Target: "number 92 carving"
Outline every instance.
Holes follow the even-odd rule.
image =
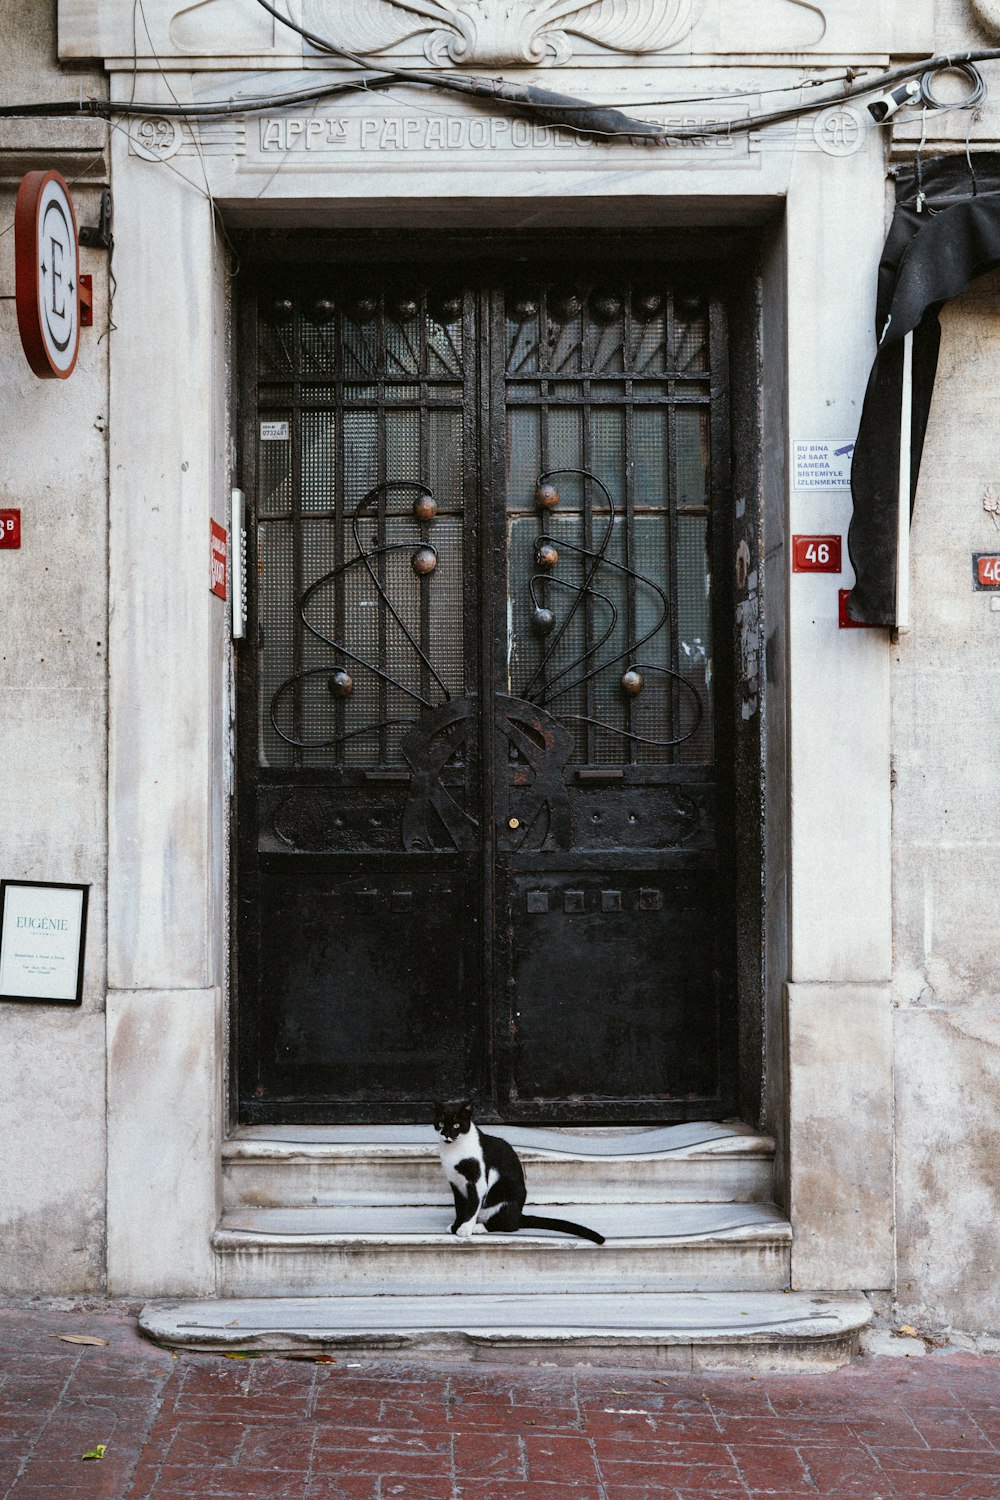
[[[178,122],[168,118],[155,116],[136,119],[131,126],[129,134],[133,153],[148,161],[161,161],[171,158],[179,149],[183,140],[182,128]]]

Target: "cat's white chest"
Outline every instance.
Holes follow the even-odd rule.
[[[468,1132],[452,1142],[442,1143],[439,1147],[439,1154],[444,1172],[449,1183],[464,1192],[471,1186],[467,1165],[470,1161],[476,1163],[477,1173],[472,1185],[482,1181],[486,1172],[479,1139]],[[458,1172],[459,1162],[466,1166],[466,1171]]]

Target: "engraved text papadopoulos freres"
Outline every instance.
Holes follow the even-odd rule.
[[[521,119],[389,114],[340,117],[262,117],[259,123],[261,154],[311,152],[405,152],[527,150],[541,148],[590,149],[603,143],[569,130]],[[697,139],[663,143],[698,150],[733,151],[734,138],[722,135]],[[676,116],[657,121],[667,129],[689,130],[719,122],[702,118]],[[649,138],[635,137],[636,144],[649,146]]]

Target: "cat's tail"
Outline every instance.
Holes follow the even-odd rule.
[[[519,1228],[539,1228],[571,1234],[599,1245],[604,1245],[605,1237],[593,1230],[570,1221],[521,1213]]]

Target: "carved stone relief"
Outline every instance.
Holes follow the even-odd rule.
[[[982,26],[989,32],[995,35],[1000,35],[1000,0],[971,0],[971,9]]]
[[[751,57],[775,54],[859,55],[872,52],[921,55],[934,50],[934,0],[908,0],[906,5],[879,6],[864,0],[698,0],[289,0],[287,13],[336,44],[373,58],[404,57],[409,65],[469,66],[484,69],[544,66],[572,62],[578,66],[672,67],[682,53]],[[111,58],[121,68],[135,55],[141,61],[189,57],[261,60],[316,59],[316,51],[251,0],[162,0],[146,5],[133,25],[132,6],[120,0],[57,0],[60,56],[66,60]],[[1000,0],[971,0],[972,11],[984,27],[1000,33]]]
[[[360,54],[377,55],[413,37],[422,37],[424,53],[432,63],[486,66],[564,64],[573,56],[575,40],[582,39],[619,53],[639,55],[669,50],[689,35],[707,0],[306,0],[307,25],[323,36]]]

